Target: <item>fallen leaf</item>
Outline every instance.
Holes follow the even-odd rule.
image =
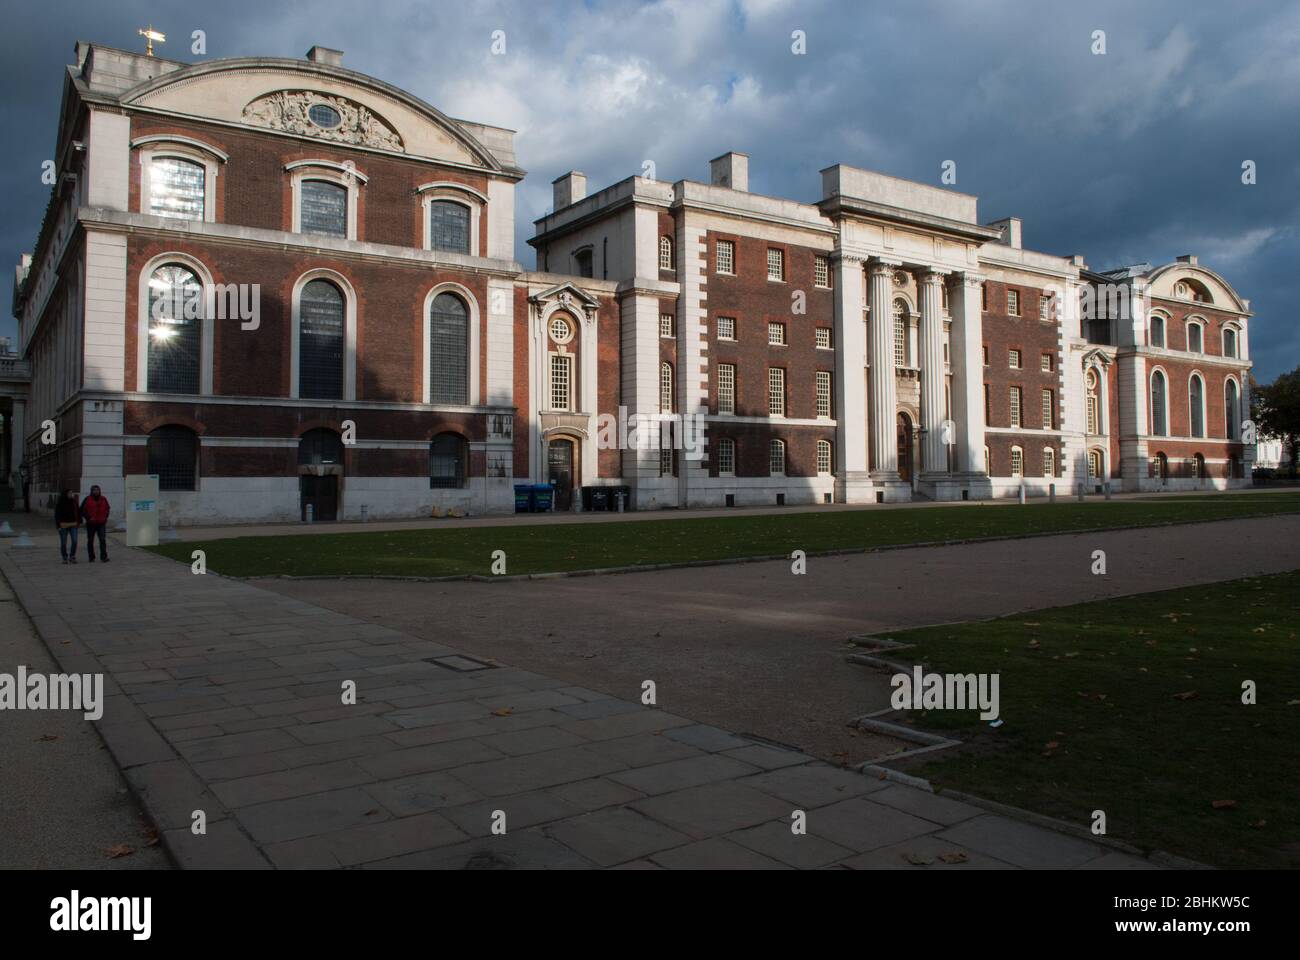
[[[46,734],[36,738],[36,742],[45,742],[54,741],[59,739],[58,735]]]
[[[135,851],[129,844],[121,843],[109,848],[104,851],[107,857],[114,859],[120,858],[132,855]]]
[[[1262,828],[1266,825],[1267,821],[1262,819],[1259,820],[1251,823],[1250,822],[1249,827],[1257,829]]]
[[[508,716],[512,714],[512,708],[503,708],[492,711],[492,714],[496,716],[503,717]]]
[[[1237,804],[1237,800],[1214,800],[1211,805],[1213,809],[1227,809],[1235,807]]]
[[[905,859],[910,863],[914,865],[927,865],[933,863],[933,859],[916,854],[910,853],[905,854]]]
[[[965,852],[957,851],[944,853],[939,855],[939,859],[945,863],[953,864],[966,862],[970,859]]]
[[[1178,700],[1185,701],[1196,699],[1198,695],[1196,691],[1187,691],[1173,695],[1173,698]]]
[[[1060,745],[1058,741],[1051,741],[1045,744],[1045,749],[1050,751],[1059,748]]]

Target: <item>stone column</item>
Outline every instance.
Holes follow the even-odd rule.
[[[893,273],[902,263],[876,258],[869,267],[869,301],[871,334],[870,353],[870,444],[873,480],[898,481],[897,424],[893,310]]]
[[[953,275],[949,280],[951,326],[950,359],[953,373],[952,392],[952,412],[956,433],[957,455],[956,468],[959,473],[984,477],[984,388],[981,290],[984,277],[971,271]]]
[[[10,476],[5,478],[14,487],[14,510],[27,510],[27,505],[23,498],[23,489],[19,473],[19,469],[25,458],[25,438],[26,434],[25,413],[26,401],[16,397],[12,401],[9,428],[9,442],[10,446],[9,461]]]
[[[946,271],[924,270],[918,274],[921,309],[920,329],[921,415],[924,431],[923,472],[929,474],[948,474],[948,466],[946,437],[943,424],[945,418],[944,401],[943,317],[943,285]]]
[[[834,466],[836,477],[835,499],[839,502],[866,502],[869,493],[867,425],[862,419],[865,408],[867,343],[863,318],[864,258],[840,253],[834,259],[835,283],[834,345],[835,349],[835,401],[837,462]]]

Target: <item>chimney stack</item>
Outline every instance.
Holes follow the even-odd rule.
[[[1195,255],[1181,255],[1176,258],[1177,262],[1183,263],[1189,265],[1198,265],[1198,257]]]
[[[563,208],[578,202],[586,197],[587,183],[587,178],[585,174],[577,171],[570,171],[553,181],[553,208],[557,212]]]
[[[748,155],[736,152],[729,152],[710,161],[711,184],[741,191],[748,191]]]
[[[1022,249],[1021,219],[1013,216],[992,222],[990,226],[1000,229],[1002,233],[999,242],[1015,249]]]
[[[314,44],[307,52],[306,59],[315,63],[338,67],[342,65],[343,51],[328,48]]]

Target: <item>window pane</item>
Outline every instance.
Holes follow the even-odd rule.
[[[300,232],[323,234],[340,237],[347,237],[347,190],[343,186],[322,181],[304,180],[300,187]]]
[[[343,446],[340,434],[327,428],[318,428],[307,431],[300,439],[298,453],[298,464],[316,466],[330,464],[341,464],[343,460]]]
[[[1199,377],[1193,377],[1190,382],[1189,392],[1190,396],[1192,436],[1197,437],[1204,437],[1203,394],[1203,387]]]
[[[735,414],[735,365],[721,364],[718,368],[718,414]]]
[[[453,434],[440,434],[433,439],[430,448],[430,488],[459,488],[464,486],[465,470],[465,444],[463,438]]]
[[[785,370],[780,368],[769,368],[769,416],[785,416]]]
[[[147,387],[150,392],[196,394],[200,391],[201,318],[204,304],[201,284],[192,272],[181,266],[167,265],[156,269],[149,282],[150,314],[148,324],[149,334],[147,352]]]
[[[465,205],[451,201],[433,201],[430,205],[430,241],[432,249],[470,254],[469,209]]]
[[[734,473],[734,441],[729,438],[724,438],[719,441],[718,452],[718,470],[719,474],[730,474]]]
[[[195,471],[197,448],[197,435],[192,431],[182,426],[164,426],[155,430],[149,435],[147,446],[148,472],[159,476],[159,490],[195,490]]]
[[[785,473],[785,443],[779,440],[772,440],[770,443],[770,473],[778,475]]]
[[[200,221],[204,220],[205,168],[200,164],[174,158],[156,158],[150,165],[149,191],[150,197],[150,213],[155,216]]]
[[[468,402],[468,311],[464,302],[454,294],[444,293],[434,298],[430,308],[430,380],[429,403],[464,404]]]
[[[330,399],[343,399],[344,319],[344,300],[341,291],[333,284],[324,280],[313,280],[305,285],[300,296],[299,359],[299,396],[305,398]]]
[[[551,355],[551,408],[558,410],[571,410],[570,375],[570,357],[566,355]]]

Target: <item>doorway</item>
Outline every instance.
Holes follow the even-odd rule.
[[[309,505],[311,508],[314,521],[333,521],[337,519],[338,499],[338,476],[333,474],[324,475],[304,474],[300,476],[302,519],[306,520]]]
[[[553,439],[548,442],[548,465],[547,480],[555,487],[555,511],[566,511],[571,509],[574,481],[575,445],[571,439]]]
[[[900,479],[906,482],[910,482],[913,474],[913,431],[911,421],[907,414],[899,412],[897,420],[897,435],[898,469]]]

